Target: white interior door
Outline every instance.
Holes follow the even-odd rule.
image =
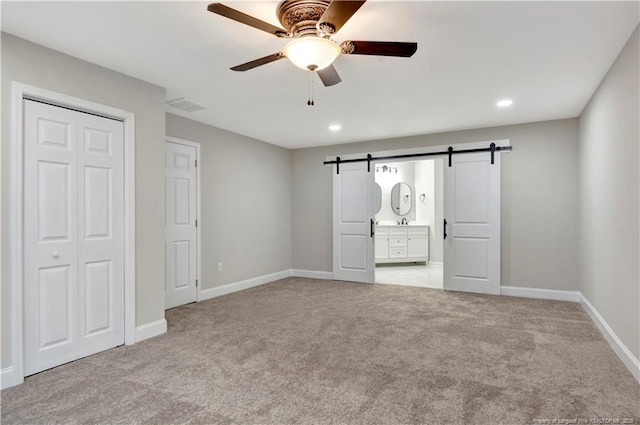
[[[333,191],[333,278],[337,280],[353,281],[370,283],[374,282],[374,207],[373,197],[374,173],[367,170],[367,162],[354,162],[356,163],[340,164],[340,172],[336,174],[334,166]]]
[[[78,222],[79,272],[78,276],[79,292],[79,358],[124,344],[124,179],[123,122],[76,112],[78,119],[78,167],[79,171],[78,188]]]
[[[25,375],[29,375],[104,349],[124,344],[123,195],[123,123],[32,101],[24,101],[24,108],[24,320],[24,345]]]
[[[495,154],[495,163],[491,164],[490,153],[453,154],[451,167],[445,166],[444,212],[446,237],[444,241],[444,289],[449,290],[493,294],[500,294],[500,154]]]
[[[166,216],[165,239],[166,270],[165,279],[165,308],[170,308],[196,301],[197,297],[197,210],[196,163],[197,153],[195,147],[171,142],[166,142]]]

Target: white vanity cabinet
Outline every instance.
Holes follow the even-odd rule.
[[[375,239],[375,259],[376,263],[410,262],[428,262],[429,258],[429,226],[409,225],[399,225],[395,226],[376,226]]]

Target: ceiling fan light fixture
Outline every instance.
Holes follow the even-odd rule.
[[[284,47],[283,54],[296,66],[305,70],[316,71],[321,70],[331,65],[341,53],[341,47],[331,39],[314,36],[307,36],[296,38],[291,41]]]

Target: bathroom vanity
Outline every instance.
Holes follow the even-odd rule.
[[[379,225],[375,227],[375,263],[425,262],[429,262],[429,226],[419,225],[393,225],[389,226]]]

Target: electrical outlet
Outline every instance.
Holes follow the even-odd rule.
[[[218,272],[222,272],[223,270],[223,263],[218,263],[218,267],[217,268]]]

